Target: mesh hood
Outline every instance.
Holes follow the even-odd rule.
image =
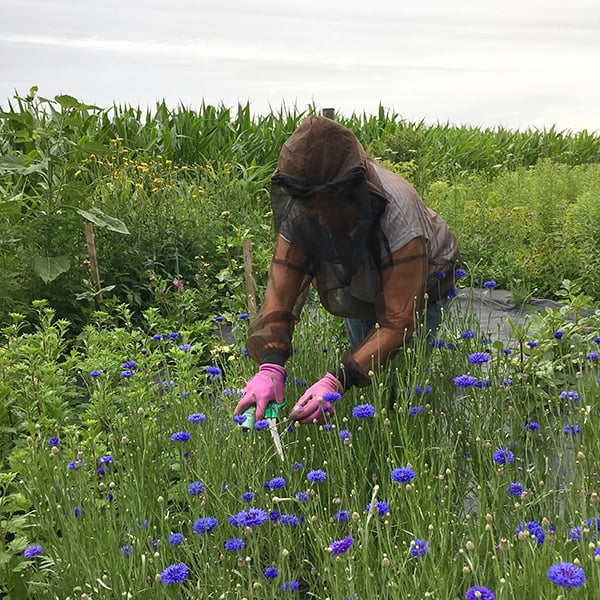
[[[332,276],[325,288],[346,287],[375,244],[376,225],[385,203],[377,177],[370,177],[369,159],[357,138],[350,130],[325,117],[311,116],[303,122],[284,144],[279,155],[277,168],[271,180],[271,200],[276,228],[283,237],[301,248],[307,255],[318,263],[326,263]]]

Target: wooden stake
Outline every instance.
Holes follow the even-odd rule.
[[[95,290],[94,300],[96,309],[98,311],[102,309],[102,297],[100,292],[101,288],[101,284],[99,272],[94,238],[93,225],[91,222],[85,222],[84,227],[88,253],[88,257],[90,265],[90,274]]]
[[[257,313],[256,294],[256,290],[253,275],[253,270],[252,247],[250,239],[244,239],[242,242],[244,265],[246,289],[247,293],[248,311],[251,319],[255,318]]]

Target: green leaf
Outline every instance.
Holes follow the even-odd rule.
[[[75,209],[78,214],[99,227],[105,227],[111,231],[121,233],[125,235],[129,235],[129,231],[125,224],[120,220],[114,217],[107,215],[97,208],[92,208],[88,211],[83,209]]]
[[[36,274],[47,284],[54,280],[63,273],[69,270],[70,266],[69,256],[63,255],[54,257],[48,256],[38,256],[33,257],[33,267]]]
[[[69,95],[64,95],[58,95],[54,97],[54,100],[59,103],[62,109],[74,108],[79,110],[94,109],[100,109],[95,106],[82,103],[74,97]]]

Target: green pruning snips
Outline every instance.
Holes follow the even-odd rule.
[[[284,460],[284,454],[280,436],[277,427],[277,420],[278,414],[281,409],[287,402],[287,397],[286,396],[281,404],[274,401],[270,402],[265,410],[264,417],[269,422],[269,429],[278,455],[283,462]],[[255,407],[253,406],[242,413],[246,418],[241,427],[247,431],[254,428],[255,420]]]

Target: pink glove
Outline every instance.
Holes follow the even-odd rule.
[[[284,367],[276,364],[268,363],[264,363],[259,368],[259,372],[250,379],[243,390],[243,394],[241,399],[234,410],[234,415],[240,414],[253,405],[257,406],[255,416],[256,420],[263,419],[265,410],[271,401],[282,403],[284,399],[284,384],[286,372]]]
[[[298,401],[290,413],[289,418],[294,421],[304,424],[309,424],[315,422],[318,424],[324,424],[334,412],[334,404],[344,392],[343,386],[333,374],[327,373],[323,378],[311,386],[307,390]]]

